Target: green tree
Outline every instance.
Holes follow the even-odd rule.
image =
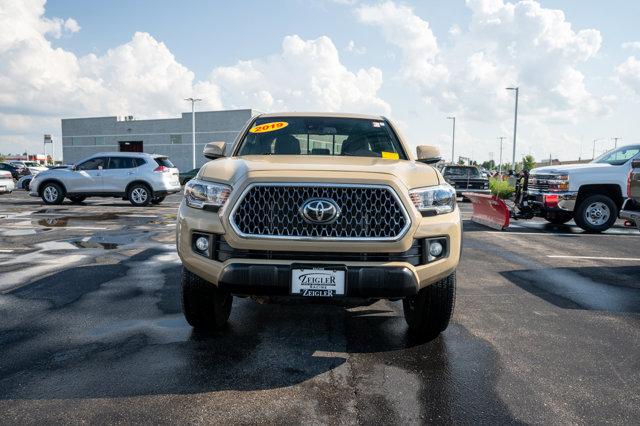
[[[531,155],[527,155],[522,158],[522,165],[524,169],[528,171],[534,168],[535,166],[535,160],[533,156]]]
[[[494,160],[488,160],[490,161],[485,161],[480,165],[484,168],[488,170],[492,170],[497,167],[496,166]]]

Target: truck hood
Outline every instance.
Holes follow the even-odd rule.
[[[613,167],[609,164],[603,163],[586,163],[584,164],[578,164],[556,165],[542,167],[536,168],[531,170],[531,174],[558,174],[576,172],[587,171],[597,169]]]
[[[317,173],[319,178],[330,177],[332,172],[341,173],[347,172],[356,174],[369,173],[385,174],[394,176],[400,180],[409,188],[436,185],[440,182],[437,171],[429,165],[405,160],[394,160],[371,157],[329,156],[309,155],[257,155],[251,156],[220,158],[206,163],[201,169],[197,177],[201,179],[234,184],[252,171],[267,172],[275,177],[281,172],[290,172],[301,171],[307,173]]]

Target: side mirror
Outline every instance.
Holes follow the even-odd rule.
[[[203,150],[203,155],[207,158],[211,160],[219,158],[226,156],[225,155],[226,142],[220,141],[212,142],[206,144]]]
[[[425,145],[421,145],[416,147],[417,155],[417,161],[427,164],[434,164],[441,161],[440,154],[438,148],[434,146]]]
[[[633,159],[631,163],[631,166],[633,169],[640,168],[640,158],[636,159]]]

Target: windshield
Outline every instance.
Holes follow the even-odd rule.
[[[237,155],[313,155],[374,157],[392,159],[407,159],[406,155],[395,135],[384,120],[324,117],[270,117],[257,119],[240,144]]]
[[[640,146],[624,146],[615,150],[607,152],[599,157],[592,161],[592,163],[604,163],[614,165],[622,165],[639,154],[640,152]]]
[[[457,177],[480,177],[480,173],[478,169],[473,167],[457,167],[446,167],[443,174],[446,176]]]

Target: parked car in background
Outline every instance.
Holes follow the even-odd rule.
[[[485,193],[488,194],[490,193],[488,177],[482,173],[479,168],[474,166],[454,165],[448,165],[443,168],[442,173],[445,181],[455,188],[457,197],[461,197],[463,192]]]
[[[201,168],[197,168],[186,172],[180,172],[179,175],[179,180],[181,185],[185,185],[188,181],[192,179],[196,176],[200,169]]]
[[[15,183],[15,187],[19,189],[28,190],[29,190],[29,186],[32,179],[33,179],[34,175],[27,175],[20,177],[20,179]]]
[[[30,186],[30,195],[40,197],[47,204],[61,204],[65,197],[76,203],[82,202],[88,197],[115,197],[129,200],[134,206],[145,206],[150,203],[159,204],[169,194],[179,192],[181,188],[178,177],[179,171],[166,156],[142,153],[107,152],[92,155],[71,168],[52,169],[40,173],[32,179]]]
[[[34,175],[42,171],[45,171],[49,169],[48,167],[37,162],[33,161],[25,161],[24,164],[29,170],[33,175]]]
[[[537,208],[536,215],[543,217],[552,223],[561,224],[573,219],[578,226],[589,232],[602,232],[612,227],[626,198],[629,175],[632,161],[640,158],[640,145],[627,145],[608,152],[586,164],[559,165],[542,167],[531,170],[528,183],[528,201]]]
[[[0,194],[11,193],[14,189],[14,181],[11,172],[3,170],[0,170]]]
[[[22,176],[31,174],[29,170],[25,165],[19,166],[15,166],[9,163],[4,162],[0,164],[0,171],[6,171],[10,172],[14,180],[18,180]]]
[[[628,197],[623,204],[620,214],[620,218],[627,220],[635,224],[635,225],[640,231],[640,159],[634,159],[631,164],[631,170],[629,173],[627,189]]]

